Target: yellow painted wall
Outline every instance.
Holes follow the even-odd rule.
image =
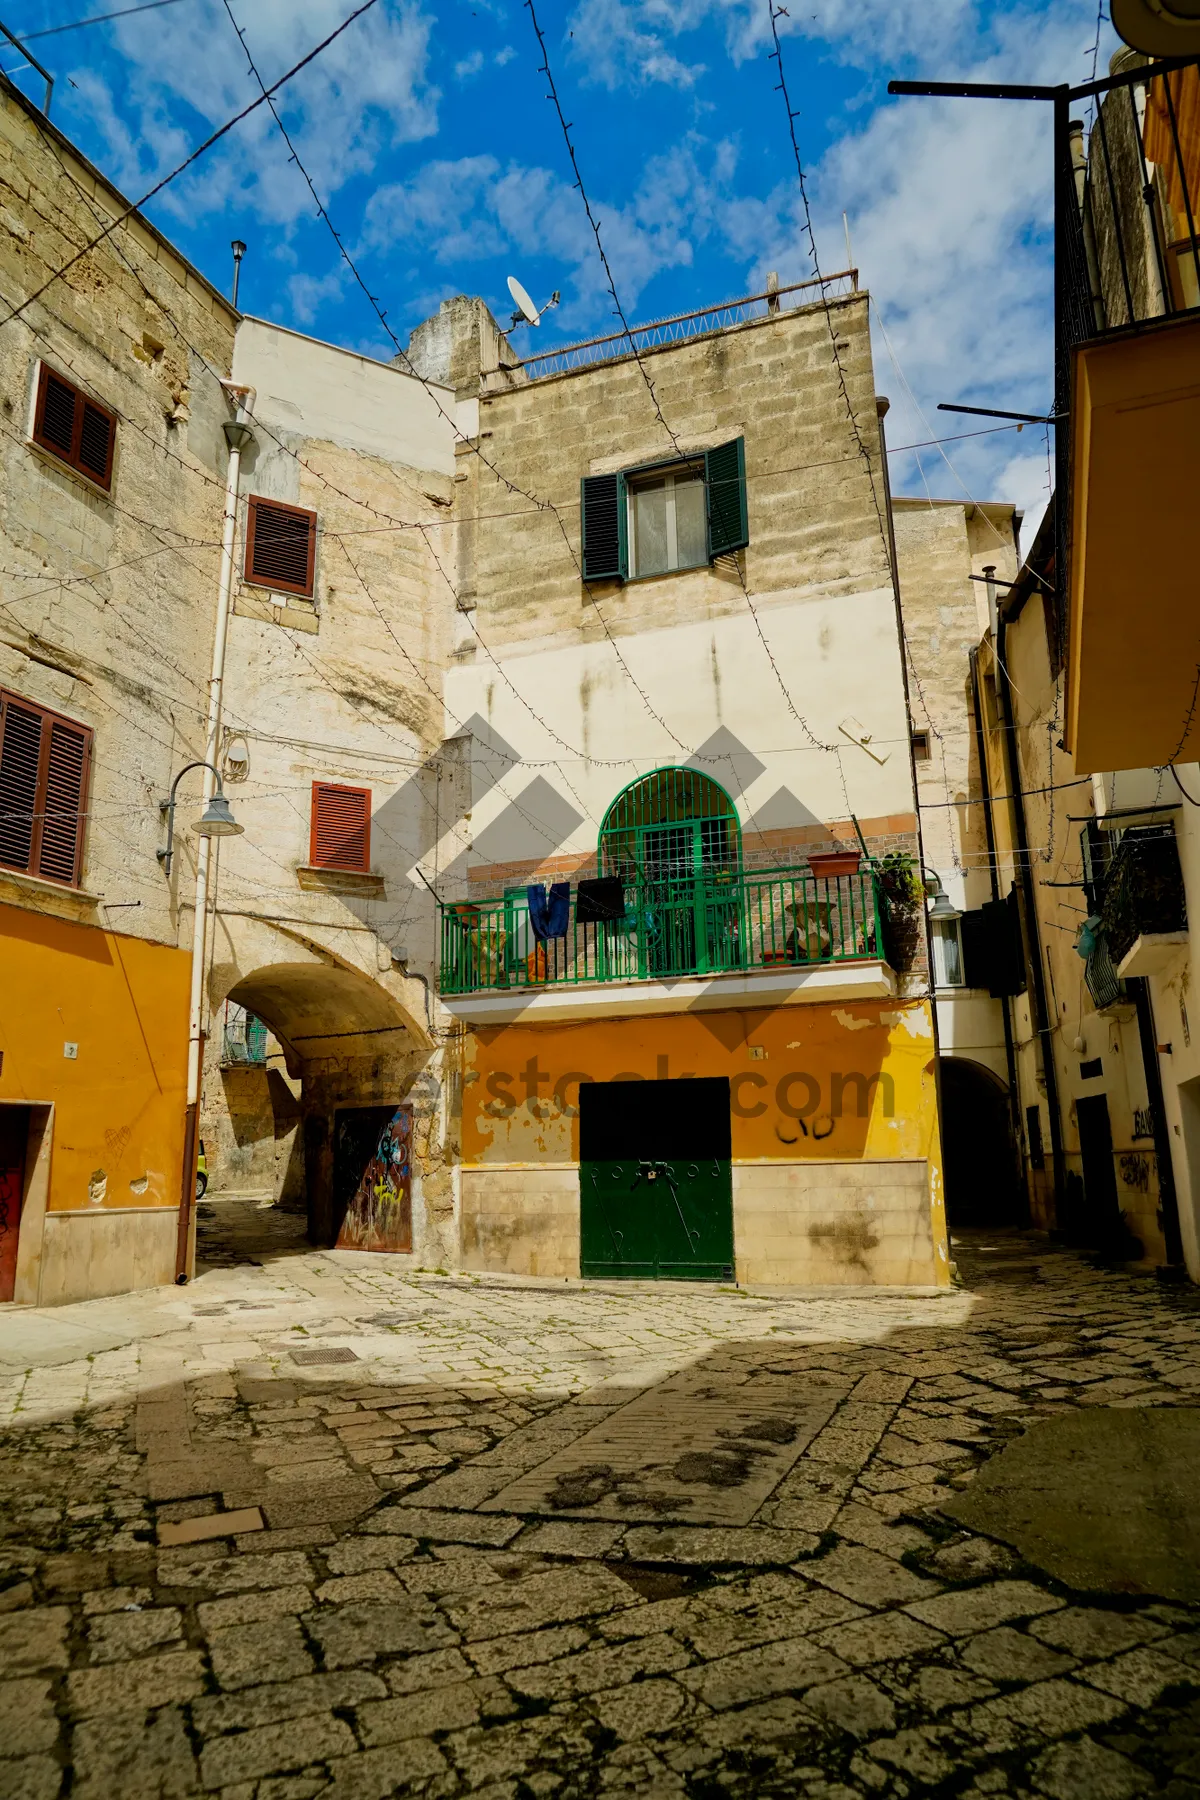
[[[937,1142],[932,1029],[927,1002],[869,1002],[588,1022],[579,1026],[512,1026],[474,1032],[465,1040],[463,1158],[468,1166],[578,1160],[577,1088],[581,1075],[597,1081],[634,1077],[728,1076],[731,1083],[733,1160],[936,1159]]]
[[[0,1101],[55,1104],[49,1212],[95,1207],[88,1190],[104,1174],[104,1207],[158,1207],[178,1205],[183,1149],[190,964],[189,952],[7,906],[0,906]],[[78,1043],[77,1059],[64,1056],[66,1042]]]

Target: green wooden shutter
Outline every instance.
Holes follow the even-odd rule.
[[[705,474],[707,505],[708,559],[734,552],[748,545],[748,527],[745,476],[744,439],[740,438],[705,452]]]
[[[585,477],[581,483],[584,579],[588,581],[606,579],[625,580],[628,570],[625,478],[619,473]]]

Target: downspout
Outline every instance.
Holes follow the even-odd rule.
[[[910,694],[904,625],[884,420],[891,402],[881,395],[876,401],[887,526],[887,541],[906,717],[910,725],[908,754],[911,789],[913,796],[919,866],[923,877],[925,864],[921,815],[912,740]],[[944,1178],[945,1159],[942,1132],[943,1093],[942,1088],[940,1039],[934,981],[934,966],[929,913],[922,900],[922,910],[925,920],[925,941],[927,965],[927,994],[933,1034],[933,1067],[935,1094],[938,1162],[943,1174],[942,1200],[945,1205]],[[949,1257],[949,1230],[947,1221],[947,1253]],[[954,1268],[951,1262],[948,1272],[953,1278]]]
[[[978,650],[972,648],[969,659],[971,676],[975,732],[982,787],[985,830],[989,864],[990,886],[993,901],[1001,900],[991,793],[978,671]],[[1010,1011],[1010,996],[1004,995],[1001,999],[1006,1061],[1008,1074],[1010,1115],[1016,1149],[1024,1167],[1024,1137],[1021,1129],[1019,1085]]]
[[[204,1037],[203,1012],[211,839],[201,835],[198,840],[193,930],[184,1148],[174,1280],[181,1285],[189,1280]],[[204,756],[206,762],[215,766],[219,745],[226,650],[234,571],[234,552],[239,502],[241,452],[255,441],[245,417],[253,405],[254,390],[221,383],[236,402],[236,419],[225,421],[223,429],[229,447],[219,577]],[[214,777],[209,767],[203,771],[203,802],[206,807],[214,792]]]
[[[1057,1080],[1047,1003],[1043,957],[1036,905],[1023,792],[1020,779],[1019,752],[1007,666],[1007,625],[1013,589],[994,614],[998,619],[995,651],[998,693],[1015,830],[1015,852],[1020,880],[1019,903],[1028,943],[1034,1005],[1034,1026],[1039,1045],[1049,1116],[1056,1225],[1064,1189],[1065,1168]],[[994,566],[983,570],[988,579],[990,605],[994,605]]]

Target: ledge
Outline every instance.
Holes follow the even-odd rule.
[[[235,595],[233,611],[236,616],[247,617],[315,635],[319,630],[319,617],[313,601],[299,596],[287,595],[280,591],[244,587]]]
[[[1118,978],[1145,977],[1160,974],[1170,969],[1182,958],[1186,956],[1189,943],[1189,932],[1185,931],[1140,934],[1117,966]]]
[[[312,865],[299,865],[296,870],[299,887],[304,890],[370,898],[385,898],[385,878],[377,872],[344,870]]]
[[[91,912],[103,903],[102,895],[9,868],[0,867],[0,903],[33,906],[40,902],[57,902],[50,910],[74,919]],[[49,910],[39,904],[37,910]]]
[[[887,964],[875,959],[843,963],[731,972],[724,974],[682,977],[672,981],[646,981],[552,986],[460,995],[438,995],[442,1005],[454,1018],[481,1026],[519,1021],[531,1023],[631,1016],[660,1016],[685,1012],[891,998],[897,993],[896,976]]]

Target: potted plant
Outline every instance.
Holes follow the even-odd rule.
[[[821,879],[835,879],[840,876],[857,874],[861,861],[861,854],[858,849],[809,853],[808,860],[809,870],[814,877]]]
[[[883,929],[887,960],[897,973],[907,973],[915,962],[924,924],[923,910],[925,891],[918,867],[906,852],[890,852],[876,862],[875,866],[883,908]]]

